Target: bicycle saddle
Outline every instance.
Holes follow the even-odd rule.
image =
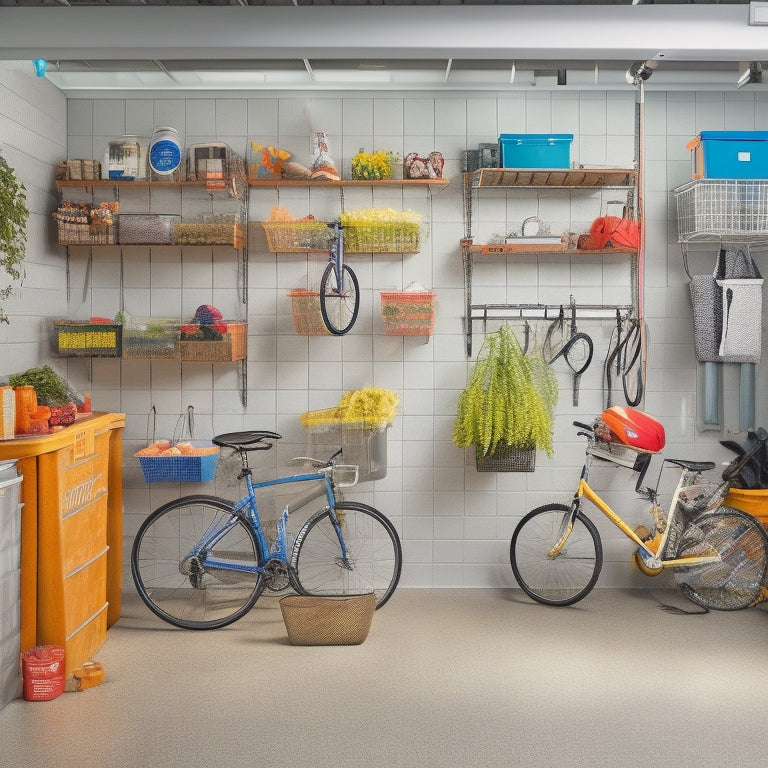
[[[714,469],[716,465],[715,462],[709,461],[692,461],[681,459],[664,459],[669,463],[674,464],[682,468],[695,472],[701,472]]]
[[[231,432],[219,435],[213,438],[212,441],[215,445],[222,447],[227,447],[239,450],[263,450],[270,449],[273,444],[264,440],[272,440],[281,439],[282,435],[269,431],[252,431]]]

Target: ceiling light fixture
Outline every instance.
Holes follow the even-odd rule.
[[[643,62],[634,62],[629,68],[626,73],[626,79],[629,84],[640,85],[642,81],[647,81],[651,76],[658,65],[658,62],[653,60],[647,60]]]
[[[753,0],[750,5],[749,25],[768,25],[768,2]]]
[[[737,81],[737,88],[741,88],[744,86],[749,84],[762,83],[762,64],[759,62],[742,62],[740,66],[740,75]]]
[[[33,61],[37,77],[42,78],[46,76],[46,71],[47,63],[45,59],[36,59]]]

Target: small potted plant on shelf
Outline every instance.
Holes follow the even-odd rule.
[[[510,326],[504,325],[496,332],[485,337],[466,387],[459,397],[452,441],[459,447],[475,446],[477,471],[534,471],[536,449],[542,449],[551,457],[553,450],[552,433],[554,408],[558,394],[557,381],[537,350],[525,354]]]
[[[6,160],[0,154],[0,266],[11,280],[7,285],[0,284],[0,322],[8,323],[9,319],[1,303],[11,295],[14,283],[23,277],[22,265],[26,252],[26,229],[29,213],[26,203],[26,189]]]

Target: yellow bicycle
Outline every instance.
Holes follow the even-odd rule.
[[[533,599],[547,605],[568,606],[582,599],[594,588],[603,565],[603,549],[598,529],[581,508],[586,498],[637,546],[633,558],[639,570],[650,577],[672,567],[676,582],[688,599],[708,609],[737,610],[761,601],[768,562],[768,534],[753,516],[721,504],[727,490],[727,483],[706,482],[701,473],[714,469],[716,463],[664,458],[655,487],[642,487],[653,454],[664,446],[664,428],[644,412],[615,406],[604,411],[592,426],[574,421],[580,435],[587,439],[586,456],[578,486],[570,505],[553,503],[539,507],[525,515],[515,529],[510,546],[510,558],[514,575],[521,588]],[[633,528],[614,511],[588,483],[593,458],[632,469],[639,474],[634,490],[650,502],[653,530],[640,526]],[[678,468],[681,474],[667,510],[660,507],[658,489],[663,470],[670,465]]]

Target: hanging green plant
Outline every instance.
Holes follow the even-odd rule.
[[[23,277],[22,265],[26,252],[26,229],[29,213],[26,203],[26,189],[6,160],[0,154],[0,265],[11,280],[7,285],[0,278],[0,321],[8,324],[9,320],[2,303],[11,295],[14,283]]]
[[[493,454],[497,448],[507,446],[524,450],[543,449],[549,457],[553,454],[552,433],[554,410],[558,395],[557,380],[537,350],[525,355],[511,327],[504,325],[496,332],[486,336],[466,387],[459,397],[452,441],[459,447],[477,446],[479,455],[487,456]]]

